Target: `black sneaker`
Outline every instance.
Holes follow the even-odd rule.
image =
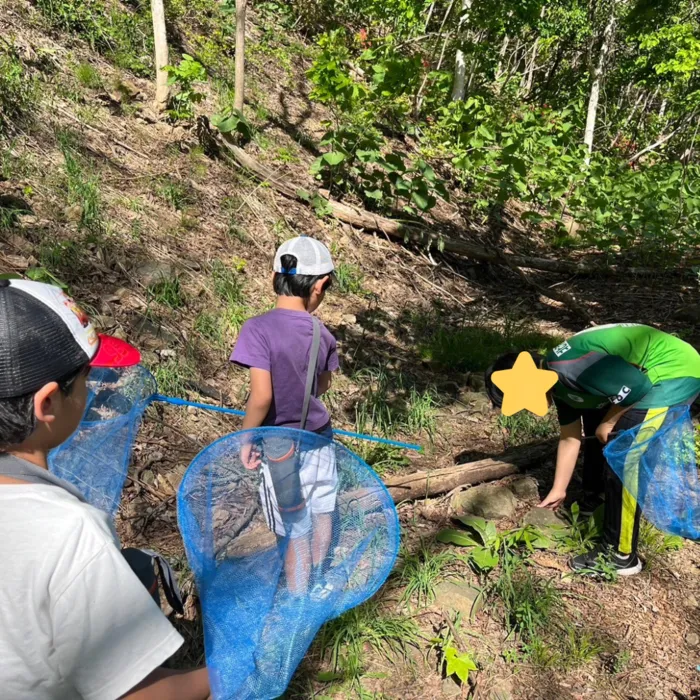
[[[615,574],[619,576],[629,576],[637,574],[642,571],[642,563],[636,553],[626,556],[618,553],[608,546],[600,545],[587,553],[574,557],[571,561],[570,566],[575,571],[606,577],[606,575]]]
[[[593,515],[600,507],[604,505],[604,494],[600,494],[592,492],[585,492],[578,501],[580,515],[586,517]]]

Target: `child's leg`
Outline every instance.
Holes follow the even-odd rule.
[[[332,538],[333,530],[333,522],[332,513],[320,513],[313,516],[312,556],[312,560],[314,568],[321,567],[324,562],[329,550]]]
[[[637,482],[639,470],[639,462],[643,454],[642,450],[631,450],[624,467],[624,482],[608,467],[607,472],[605,496],[606,500],[603,533],[603,541],[615,548],[617,552],[625,556],[636,553],[638,540],[641,510],[638,504]],[[642,440],[648,440],[651,436],[654,428],[658,429],[664,422],[668,408],[658,408],[654,409],[631,409],[621,417],[616,426],[616,431],[626,430],[649,420],[651,430],[645,430]]]
[[[606,409],[591,409],[582,412],[584,436],[592,439],[584,440],[583,453],[582,488],[588,494],[601,494],[605,489],[606,462],[603,453],[603,446],[595,437],[596,430],[606,413]]]
[[[291,593],[298,595],[304,594],[308,589],[311,570],[311,554],[308,535],[304,535],[297,538],[289,538],[285,559],[285,574],[287,586]]]

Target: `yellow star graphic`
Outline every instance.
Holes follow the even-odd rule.
[[[546,393],[559,380],[555,371],[538,369],[530,353],[521,351],[512,369],[497,371],[492,374],[492,381],[503,392],[502,415],[510,416],[522,410],[528,410],[539,416],[547,415],[548,407]]]

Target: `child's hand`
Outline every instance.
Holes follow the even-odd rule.
[[[538,507],[553,510],[557,510],[564,502],[566,498],[566,491],[553,488],[547,496],[543,500]]]
[[[253,470],[257,469],[261,463],[261,456],[259,452],[251,442],[246,444],[242,445],[240,453],[241,462],[246,469]]]

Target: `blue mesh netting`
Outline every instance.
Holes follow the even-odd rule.
[[[321,624],[369,598],[382,585],[394,564],[399,544],[398,520],[393,501],[379,478],[362,460],[341,445],[313,433],[281,428],[261,428],[225,436],[201,452],[187,470],[178,493],[178,519],[188,558],[195,575],[202,606],[207,661],[214,700],[275,698],[283,693]],[[245,469],[241,460],[241,447],[261,458],[256,469]]]
[[[157,389],[155,379],[145,367],[139,366],[119,369],[93,368],[88,378],[88,399],[85,413],[77,431],[62,445],[49,454],[50,471],[76,486],[90,504],[112,515],[117,511],[129,464],[134,439],[144,411]]]
[[[674,408],[621,433],[605,447],[604,453],[608,462],[623,483],[626,489],[639,504],[645,517],[660,530],[695,540],[700,536],[700,485],[697,469],[693,426],[688,406]]]

